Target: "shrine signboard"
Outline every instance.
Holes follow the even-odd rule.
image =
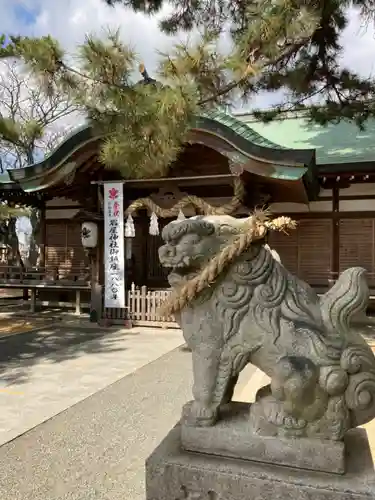
[[[124,254],[124,220],[123,197],[123,183],[104,183],[104,244],[105,274],[105,299],[104,307],[109,308],[125,308],[125,277]]]

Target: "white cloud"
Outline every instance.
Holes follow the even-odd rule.
[[[82,42],[86,34],[93,33],[100,35],[108,28],[115,29],[119,28],[124,41],[130,44],[136,51],[139,57],[145,64],[151,74],[157,69],[157,51],[167,51],[176,40],[163,34],[158,30],[158,19],[150,18],[119,6],[114,8],[108,7],[103,0],[86,0],[82,3],[75,0],[12,0],[11,6],[9,0],[0,0],[0,18],[2,22],[2,31],[39,36],[49,34],[58,39],[63,46],[72,53],[76,45]],[[350,23],[343,35],[344,48],[343,63],[363,75],[368,75],[374,72],[375,54],[375,32],[373,26],[363,27],[355,10],[350,11]],[[278,100],[278,95],[272,95],[259,96],[255,105],[263,107]],[[27,14],[19,15],[23,8],[31,13],[27,22]]]
[[[150,72],[155,70],[157,61],[156,50],[165,50],[173,43],[170,37],[162,34],[158,28],[158,19],[150,18],[119,6],[111,8],[102,0],[87,0],[80,2],[73,0],[22,0],[21,3],[37,14],[32,23],[19,26],[14,21],[14,15],[12,21],[6,23],[6,25],[23,34],[28,34],[40,36],[49,34],[58,39],[65,49],[72,53],[76,45],[83,42],[86,34],[92,33],[100,36],[109,28],[113,30],[120,28],[122,39],[136,50],[140,60],[144,61]],[[4,11],[4,16],[9,18],[11,15],[8,0],[0,0],[0,14]],[[7,9],[1,7],[4,2],[8,3]]]
[[[350,22],[343,34],[342,39],[344,50],[342,60],[347,67],[363,76],[367,76],[374,75],[375,67],[375,30],[373,24],[365,25],[363,21],[359,18],[358,12],[352,9]]]

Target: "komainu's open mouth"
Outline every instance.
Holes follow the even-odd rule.
[[[184,272],[183,270],[191,267],[191,260],[189,256],[185,256],[178,260],[178,262],[176,258],[164,258],[160,255],[160,261],[163,267],[167,268],[171,268],[172,270],[180,273]]]
[[[190,279],[194,276],[200,271],[195,268],[196,267],[190,266],[177,265],[170,268],[170,272],[168,275],[168,281],[171,287],[178,287]]]

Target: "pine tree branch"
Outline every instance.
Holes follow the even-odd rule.
[[[266,62],[258,68],[256,70],[255,67],[256,61],[254,60],[249,64],[243,76],[238,79],[231,82],[223,88],[218,90],[215,94],[209,97],[202,100],[198,101],[198,105],[201,106],[217,100],[220,97],[231,92],[233,90],[239,87],[243,84],[246,83],[250,75],[257,76],[260,72],[264,70],[268,67],[277,65],[286,58],[292,57],[295,53],[299,50],[311,39],[307,37],[297,43],[291,45],[274,59]],[[257,53],[256,48],[253,52],[253,55]],[[249,58],[255,58],[252,54]]]

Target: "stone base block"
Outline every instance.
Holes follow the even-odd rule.
[[[181,438],[182,446],[185,450],[190,451],[249,460],[324,472],[343,474],[345,470],[345,451],[343,442],[323,441],[315,439],[281,439],[277,437],[270,437],[254,434],[249,420],[250,404],[237,402],[232,402],[222,410],[221,419],[214,427],[194,427],[182,425],[181,430]]]
[[[146,500],[373,500],[375,496],[375,473],[366,433],[363,429],[357,429],[348,433],[346,439],[346,473],[342,475],[312,471],[219,456],[185,451],[181,445],[181,428],[179,424],[168,435],[146,462]]]

